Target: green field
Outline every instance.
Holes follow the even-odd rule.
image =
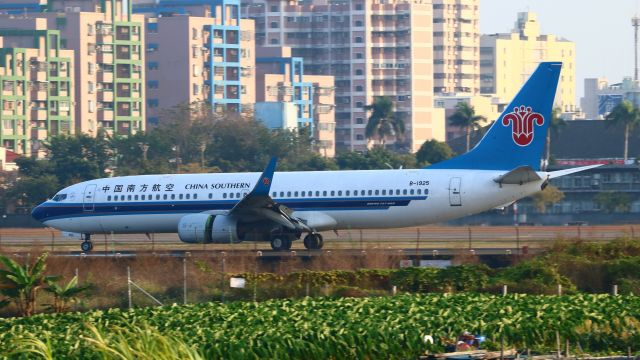
[[[281,358],[319,359],[338,358],[415,358],[426,351],[442,351],[446,339],[454,338],[465,330],[488,337],[487,348],[498,348],[502,337],[507,347],[528,348],[539,351],[550,351],[556,347],[556,331],[564,344],[566,340],[585,353],[626,353],[629,346],[634,353],[640,346],[640,298],[635,296],[588,295],[584,294],[561,296],[463,294],[402,295],[390,297],[348,298],[309,298],[258,302],[206,303],[197,305],[98,311],[52,315],[38,315],[26,318],[0,319],[0,352],[4,358],[34,358],[37,352],[51,358],[103,359],[216,358]],[[424,343],[423,335],[432,335],[435,339],[434,345]]]

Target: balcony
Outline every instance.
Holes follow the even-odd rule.
[[[113,81],[113,72],[99,71],[97,74],[97,81],[103,83],[112,83]]]
[[[31,93],[31,100],[33,100],[46,101],[48,98],[47,90],[45,89],[43,90],[32,90]]]
[[[114,98],[113,91],[103,91],[105,90],[98,92],[97,100],[99,101],[106,102],[113,102]]]
[[[114,113],[113,109],[104,108],[98,110],[98,121],[113,121],[114,119]]]
[[[47,110],[43,108],[32,108],[30,114],[31,112],[31,120],[33,121],[44,120],[42,121],[47,120]]]
[[[97,62],[100,63],[106,63],[110,64],[113,63],[113,53],[109,52],[107,52],[99,51],[97,54]]]

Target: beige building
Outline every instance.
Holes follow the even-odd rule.
[[[446,130],[446,142],[466,134],[466,130],[449,124],[447,119],[455,113],[457,105],[462,102],[467,103],[474,108],[475,114],[486,118],[486,121],[480,123],[480,127],[488,126],[494,121],[498,119],[507,104],[499,102],[498,98],[486,95],[467,96],[461,95],[435,95],[435,107],[443,110],[443,115],[447,121]]]
[[[434,0],[433,5],[434,93],[443,94],[476,95],[480,93],[480,61],[479,0]]]
[[[147,56],[147,107],[149,124],[157,124],[161,112],[177,105],[198,102],[207,102],[216,112],[252,112],[255,101],[255,57],[254,24],[253,20],[239,18],[239,1],[228,0],[223,3],[213,3],[209,1],[193,1],[188,4],[181,4],[177,9],[174,1],[147,2],[136,1],[134,11],[146,16]]]
[[[298,127],[311,127],[314,140],[315,150],[325,157],[333,157],[335,153],[335,125],[334,80],[333,76],[313,75],[304,74],[303,58],[292,57],[290,47],[259,47],[256,51],[258,55],[256,67],[256,117],[264,122],[270,127],[290,127],[292,122]],[[277,105],[283,103],[293,103],[293,122],[291,119],[289,107]]]
[[[40,143],[52,135],[71,134],[74,130],[74,115],[72,110],[74,82],[73,76],[74,62],[74,51],[62,49],[60,31],[47,29],[46,19],[31,19],[0,19],[0,83],[2,87],[0,94],[0,145],[14,153],[35,156],[44,156],[44,149]]]
[[[562,61],[563,65],[561,73],[554,106],[560,107],[563,112],[576,112],[575,73],[575,43],[552,35],[544,35],[540,33],[540,25],[537,20],[536,14],[531,12],[519,13],[513,32],[509,33],[485,35],[481,36],[481,92],[485,94],[494,94],[502,100],[509,100],[513,97],[541,61]]]
[[[335,79],[336,149],[365,150],[371,142],[364,136],[368,115],[363,106],[373,103],[375,97],[388,96],[394,100],[397,114],[405,119],[407,131],[403,139],[409,151],[416,151],[425,140],[433,139],[444,140],[444,123],[442,118],[435,119],[433,112],[433,11],[431,3],[418,0],[367,0],[341,1],[311,0],[304,1],[256,0],[243,0],[242,15],[256,20],[256,43],[260,46],[291,46],[293,56],[304,58],[306,74],[333,75]]]

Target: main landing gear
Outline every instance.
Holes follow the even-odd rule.
[[[311,233],[306,236],[305,237],[303,241],[305,248],[309,249],[310,250],[317,250],[322,249],[323,245],[323,238],[321,234],[317,233]]]
[[[92,250],[93,248],[93,244],[91,241],[90,234],[83,234],[83,240],[84,240],[81,244],[81,250],[84,252],[88,252]]]
[[[276,251],[285,251],[290,249],[293,241],[293,237],[291,235],[283,234],[273,234],[270,241],[272,249]]]

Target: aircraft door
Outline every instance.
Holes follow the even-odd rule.
[[[457,177],[456,177],[450,179],[449,193],[450,205],[451,206],[460,206],[462,205],[461,200],[461,178]]]
[[[95,207],[94,202],[95,198],[96,184],[90,184],[85,187],[85,188],[83,196],[83,210],[86,211],[94,211]]]

